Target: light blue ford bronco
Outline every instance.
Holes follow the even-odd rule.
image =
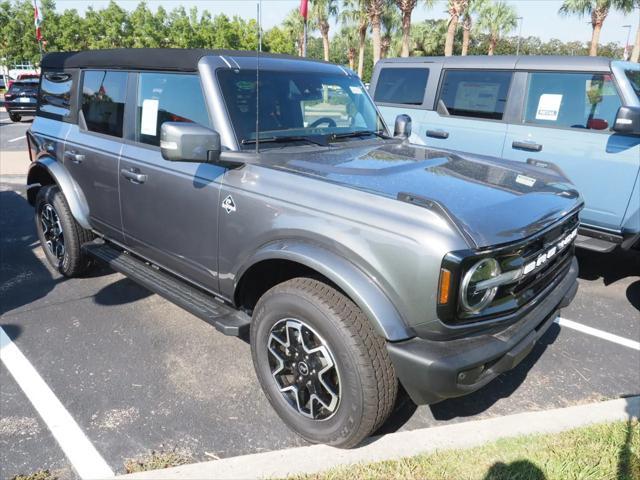
[[[527,163],[559,172],[573,182],[585,200],[585,207],[581,214],[577,246],[603,252],[610,251],[618,245],[626,249],[640,246],[640,65],[598,57],[536,56],[511,57],[507,56],[471,56],[467,57],[415,57],[382,60],[375,68],[371,86],[372,95],[387,123],[403,112],[411,117],[413,126],[412,142],[433,147],[493,156]]]

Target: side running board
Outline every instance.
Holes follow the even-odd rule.
[[[106,243],[101,243],[97,241],[84,244],[83,248],[88,254],[109,265],[112,269],[121,273],[142,286],[174,303],[210,324],[225,335],[247,337],[249,332],[250,318],[247,314],[221,302],[212,295],[208,294],[178,278],[155,268],[141,260]]]

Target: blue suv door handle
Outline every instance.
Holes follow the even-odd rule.
[[[516,149],[529,151],[538,152],[542,151],[542,146],[543,145],[532,142],[524,141],[514,141],[512,144],[512,148]]]
[[[426,136],[433,138],[442,139],[447,139],[449,136],[449,132],[448,132],[441,130],[427,130],[426,132]]]

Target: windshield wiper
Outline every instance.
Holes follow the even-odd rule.
[[[332,140],[346,138],[353,138],[358,137],[369,136],[373,135],[383,139],[387,139],[392,138],[380,131],[365,130],[361,130],[357,131],[343,133],[339,133],[330,135],[330,139]]]
[[[300,141],[305,142],[316,145],[323,146],[327,146],[327,142],[321,137],[301,136],[279,136],[273,137],[259,138],[259,143],[283,143]],[[257,139],[243,139],[240,144],[244,145],[255,144]]]

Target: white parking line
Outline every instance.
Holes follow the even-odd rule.
[[[9,142],[7,143],[17,142],[15,141],[21,140],[26,138],[25,136],[21,136],[7,141]]]
[[[6,367],[25,394],[49,429],[78,475],[83,479],[104,479],[114,477],[114,473],[86,436],[72,417],[31,364],[0,326],[0,360]]]
[[[632,340],[594,328],[560,317],[559,317],[554,321],[561,326],[576,330],[589,335],[595,336],[632,349],[640,351],[640,342]]]

